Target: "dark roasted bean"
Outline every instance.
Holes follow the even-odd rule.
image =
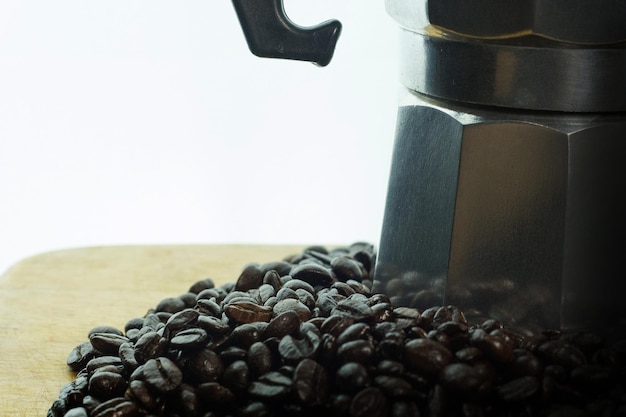
[[[261,269],[259,265],[254,263],[246,265],[243,270],[236,282],[235,286],[235,290],[240,291],[246,291],[257,288],[263,283],[264,273]]]
[[[250,375],[248,364],[244,360],[239,360],[233,362],[225,368],[222,377],[223,385],[235,392],[245,391],[249,383]]]
[[[445,367],[451,363],[454,357],[450,351],[445,346],[438,342],[428,339],[415,339],[407,342],[405,346],[404,355],[404,359],[406,363],[411,369],[429,374],[437,374],[442,371]]]
[[[167,351],[169,345],[169,341],[158,333],[154,331],[150,331],[141,336],[135,345],[135,358],[140,364],[144,363],[148,360],[161,356]]]
[[[205,330],[201,328],[188,328],[190,329],[183,330],[177,333],[170,341],[170,347],[175,349],[186,350],[192,350],[201,348],[207,345],[208,341],[208,336]]]
[[[343,362],[350,362],[350,361],[363,363],[367,363],[371,361],[373,357],[375,349],[371,342],[367,340],[355,340],[339,345],[338,343],[337,354],[338,358]]]
[[[93,359],[89,361],[86,365],[86,369],[89,374],[93,374],[98,368],[101,368],[109,365],[113,365],[117,367],[121,372],[124,368],[123,364],[120,358],[116,356],[101,356]]]
[[[286,310],[272,318],[267,327],[264,333],[264,337],[276,337],[281,338],[286,335],[291,334],[299,328],[300,324],[300,316],[294,311],[290,310]]]
[[[196,282],[189,288],[189,292],[197,294],[203,290],[208,289],[214,288],[215,286],[214,281],[209,278],[205,278],[207,279],[200,280]]]
[[[333,315],[345,316],[353,318],[356,320],[361,320],[368,319],[373,316],[373,312],[371,308],[364,303],[356,299],[349,298],[339,302],[333,309],[331,313]]]
[[[77,372],[86,366],[89,361],[94,358],[95,354],[94,348],[91,342],[85,342],[75,347],[70,353],[66,362],[72,371]]]
[[[235,397],[234,393],[226,387],[216,382],[206,382],[198,385],[197,391],[199,399],[204,402],[208,404],[222,404],[229,403],[234,401]]]
[[[101,352],[106,355],[110,355],[117,354],[120,345],[130,341],[127,337],[112,333],[93,333],[90,337],[90,341],[93,346],[97,351]]]
[[[308,320],[312,317],[311,310],[297,299],[291,299],[287,298],[277,302],[273,309],[273,313],[275,317],[287,311],[292,311],[296,313],[300,319],[301,322],[304,322]]]
[[[82,407],[77,407],[70,410],[66,413],[65,413],[63,417],[88,417],[88,414],[86,409]]]
[[[176,313],[186,308],[185,302],[178,297],[169,297],[160,301],[157,305],[155,309],[158,312]]]
[[[272,316],[272,308],[246,301],[238,301],[225,305],[224,310],[227,317],[237,323],[269,322]]]
[[[258,380],[251,383],[248,388],[248,393],[254,397],[272,400],[279,400],[291,392],[292,380],[288,377],[279,372],[273,371],[261,376]]]
[[[440,383],[448,390],[452,392],[467,394],[474,392],[483,383],[483,379],[477,370],[473,367],[467,364],[459,363],[453,363],[446,366],[443,370],[439,378]]]
[[[534,376],[524,376],[511,381],[497,387],[496,390],[497,395],[504,401],[508,401],[508,402],[525,400],[535,394],[539,388],[539,381]]]
[[[199,312],[190,308],[188,308],[183,310],[172,315],[168,320],[165,325],[165,331],[172,336],[179,332],[179,331],[194,327],[197,322],[199,316]]]
[[[354,323],[346,328],[346,329],[337,336],[337,341],[340,345],[347,342],[359,339],[370,339],[371,330],[369,325],[365,323]]]
[[[94,417],[136,417],[139,413],[138,407],[133,402],[129,401],[122,397],[117,397],[104,402],[99,405],[93,410],[91,415]]]
[[[146,410],[151,411],[155,411],[158,409],[159,403],[154,395],[150,391],[147,384],[141,380],[132,380],[129,385],[129,389],[127,395],[128,396],[140,405],[140,407]]]
[[[539,354],[552,360],[556,363],[561,365],[568,369],[570,369],[584,364],[587,362],[585,356],[581,350],[574,346],[569,344],[562,340],[551,340],[540,345],[538,349]]]
[[[217,317],[221,317],[222,313],[222,307],[213,299],[198,299],[194,307],[197,312],[205,315]]]
[[[179,387],[182,382],[183,374],[176,364],[166,357],[159,357],[161,358],[151,359],[146,362],[143,368],[143,378],[148,385],[159,393],[167,393],[173,391]]]
[[[299,265],[293,268],[290,275],[295,279],[298,279],[306,282],[313,286],[329,286],[334,281],[329,269],[319,265],[311,263]]]
[[[319,350],[321,343],[321,337],[318,329],[313,325],[309,323],[301,323],[298,337],[287,335],[280,340],[278,347],[280,354],[287,363],[296,363],[305,358],[309,358],[315,355]]]
[[[208,334],[212,336],[219,335],[225,335],[230,331],[230,327],[227,322],[218,317],[206,316],[198,316],[197,322],[198,326],[204,329]]]
[[[247,360],[251,375],[257,377],[270,371],[272,368],[273,361],[272,354],[268,346],[262,342],[254,342],[247,351]]]
[[[326,403],[328,396],[328,379],[326,369],[313,360],[307,358],[298,363],[294,371],[293,390],[296,397],[301,403],[310,406],[319,406]]]
[[[272,269],[266,271],[263,278],[263,284],[271,285],[276,293],[282,286],[280,278],[283,275],[288,275],[284,274],[281,275],[279,271]],[[291,268],[289,265],[289,272]]]
[[[200,383],[207,382],[215,382],[221,377],[224,368],[220,357],[212,350],[205,348],[192,356],[185,366],[185,369],[188,375],[194,380]]]
[[[389,404],[386,397],[381,391],[381,390],[375,387],[370,387],[362,390],[355,395],[350,405],[350,416],[357,417],[379,417],[388,415],[389,408]]]
[[[364,269],[361,263],[348,256],[339,256],[332,259],[330,263],[332,273],[341,281],[345,282],[349,280],[355,280],[361,282],[364,277]]]

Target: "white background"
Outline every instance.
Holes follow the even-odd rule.
[[[383,0],[289,0],[284,4],[292,21],[305,27],[334,17],[343,22],[343,30],[332,63],[323,69],[308,63],[256,58],[249,52],[230,0],[0,0],[0,273],[19,260],[42,252],[72,247],[129,244],[246,243],[347,244],[360,239],[377,243],[382,220],[397,105],[396,25],[385,12]]]

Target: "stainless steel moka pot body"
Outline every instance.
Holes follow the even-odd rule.
[[[399,23],[401,96],[384,219],[376,266],[374,290],[388,294],[395,304],[424,308],[452,303],[475,315],[501,319],[509,325],[561,328],[612,326],[626,317],[626,79],[626,0],[386,0],[387,13]],[[281,0],[232,0],[250,48],[258,56],[307,60],[322,66],[329,64],[342,25],[334,20],[307,29],[294,24],[286,17]]]
[[[396,303],[422,308],[451,304],[513,324],[558,328],[615,325],[626,315],[626,1],[592,0],[387,0],[386,9],[399,25],[401,95],[392,163],[376,272],[377,290],[390,295]]]

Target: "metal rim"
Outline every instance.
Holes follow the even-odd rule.
[[[407,88],[432,96],[461,102],[523,109],[577,112],[609,112],[626,111],[626,84],[623,79],[626,69],[626,49],[616,48],[585,48],[520,46],[452,38],[434,33],[427,34],[401,29],[400,40],[400,80]]]

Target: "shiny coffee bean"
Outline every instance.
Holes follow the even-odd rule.
[[[227,317],[237,323],[244,324],[242,323],[265,322],[269,322],[272,316],[272,309],[268,307],[247,301],[238,301],[225,305],[224,310]]]
[[[249,264],[244,268],[236,282],[235,286],[235,290],[240,291],[247,291],[251,289],[255,289],[259,287],[263,283],[264,273],[258,264]]]
[[[307,358],[299,362],[294,371],[293,387],[293,391],[299,402],[308,406],[320,406],[326,403],[328,396],[328,377],[325,368],[315,361]]]
[[[143,368],[143,378],[148,385],[157,392],[162,393],[168,393],[177,389],[182,382],[183,376],[182,372],[174,362],[165,357],[159,357],[161,358],[151,359],[146,362]]]
[[[209,339],[206,331],[201,328],[195,327],[197,328],[191,328],[179,331],[170,341],[170,347],[174,349],[187,350],[192,350],[199,349],[207,345]]]
[[[370,387],[362,390],[355,395],[350,405],[350,416],[357,417],[376,417],[388,415],[389,409],[389,403],[387,399],[380,389],[375,387]]]
[[[404,359],[406,363],[411,369],[428,374],[437,374],[453,361],[454,358],[451,352],[442,344],[433,340],[427,339],[415,339],[407,342],[405,346],[404,355]]]

